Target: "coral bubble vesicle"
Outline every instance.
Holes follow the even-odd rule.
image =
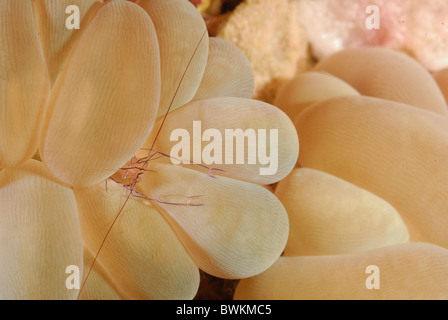
[[[99,263],[109,277],[113,279],[114,286],[118,289],[120,295],[128,299],[193,299],[199,284],[199,271],[178,239],[162,216],[151,203],[145,203],[137,198],[130,198],[127,202],[119,221],[114,229],[110,233],[98,259]],[[119,185],[115,184],[109,185],[107,193],[102,183],[95,186],[75,189],[81,226],[85,245],[92,252],[96,253],[120,207],[125,201],[126,196]],[[89,278],[85,289],[92,285]]]
[[[76,299],[79,290],[68,290],[65,285],[67,276],[66,271],[67,266],[77,266],[82,273],[83,264],[82,243],[80,224],[78,218],[76,201],[73,191],[56,181],[42,163],[35,160],[30,160],[19,166],[0,171],[0,299]]]
[[[150,132],[157,113],[160,96],[160,60],[157,37],[152,21],[145,11],[135,4],[128,2],[115,0],[107,3],[97,12],[71,54],[67,59],[51,93],[40,143],[40,154],[43,161],[55,176],[64,182],[74,186],[83,186],[92,185],[105,179],[124,165],[141,146]]]
[[[409,229],[411,241],[424,241],[448,247],[448,218],[446,211],[448,204],[448,130],[448,119],[444,116],[422,109],[391,101],[368,97],[346,97],[330,99],[312,106],[299,116],[295,123],[301,138],[301,153],[298,159],[301,165],[329,173],[348,181],[383,198],[398,211]]]
[[[199,86],[205,70],[207,62],[209,43],[207,29],[204,21],[200,14],[196,9],[189,1],[179,0],[140,0],[136,3],[141,6],[149,15],[153,21],[158,37],[160,50],[162,87],[160,105],[158,112],[159,117],[163,115],[169,110],[174,110],[191,100]]]
[[[434,0],[420,11],[414,0],[359,0],[348,9],[348,0],[234,0],[225,2],[217,0],[0,0],[0,299],[200,299],[204,298],[267,299],[448,299],[448,72],[440,29],[447,30],[439,19],[448,8],[446,0]],[[381,29],[377,28],[357,15],[369,8],[380,11]],[[268,310],[253,305],[249,311]]]
[[[448,250],[428,243],[408,243],[352,254],[317,256],[282,257],[267,271],[255,277],[240,281],[235,293],[235,299],[239,300],[284,299],[343,300],[425,299],[448,299],[448,288],[446,284],[448,280],[447,266],[448,262]],[[364,272],[371,263],[379,264],[381,272],[381,284],[379,290],[367,290],[366,285],[366,279],[368,275]]]
[[[44,108],[49,92],[50,83],[47,68],[38,33],[31,1],[1,0],[0,5],[0,168],[15,166],[31,158],[36,151],[38,142],[37,138]]]
[[[316,65],[315,70],[322,72],[327,72],[345,81],[356,89],[360,94],[404,103],[425,109],[447,116],[447,105],[442,94],[435,81],[427,70],[416,61],[404,53],[382,48],[357,48],[341,51],[322,60]]]
[[[379,197],[348,182],[321,171],[305,168],[294,169],[290,175],[279,183],[275,191],[276,196],[281,200],[288,213],[290,221],[290,231],[288,243],[285,249],[285,255],[289,256],[304,255],[327,255],[360,252],[390,245],[403,243],[409,241],[409,233],[400,215],[392,206]]]

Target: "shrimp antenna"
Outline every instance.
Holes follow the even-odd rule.
[[[131,196],[132,192],[132,190],[127,196],[124,202],[119,211],[115,217],[107,231],[105,236],[102,241],[99,248],[89,269],[85,279],[82,285],[78,294],[78,295],[77,299],[78,301],[84,288],[86,284],[92,270],[103,247],[113,227],[117,221],[127,203]]]
[[[183,73],[177,86],[168,108],[166,112],[149,151],[148,154],[150,155],[159,136],[163,125],[172,107],[174,101],[177,95],[184,78],[190,66],[192,61],[196,54],[201,43],[208,32],[208,28],[214,19],[215,17],[214,15],[207,23],[204,31]],[[77,301],[81,296],[81,294],[94,267],[97,261],[99,255],[112,229],[116,223],[118,219],[122,213],[133,192],[136,182],[136,180],[130,187],[130,191],[127,196],[124,202],[119,211],[115,217],[107,231],[93,260],[92,264],[91,264],[78,294]],[[221,0],[221,5],[223,5],[226,0]],[[146,167],[148,162],[144,162],[144,166]]]

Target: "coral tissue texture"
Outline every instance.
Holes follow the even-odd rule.
[[[235,285],[234,299],[448,299],[448,77],[447,26],[448,6],[445,1],[245,0],[234,11],[218,18],[213,38],[207,29],[208,14],[220,8],[218,1],[156,0],[0,0],[0,299],[194,299],[203,280],[212,277]],[[275,132],[278,140],[266,138],[266,155],[276,156],[275,172],[263,176],[266,166],[260,160],[260,140],[246,146],[242,153],[248,160],[255,149],[258,161],[233,161],[240,157],[223,148],[213,148],[229,129]],[[190,152],[209,150],[214,160],[205,162],[183,150],[173,157],[173,134],[179,130]],[[79,7],[80,29],[66,29],[66,6]],[[366,29],[367,6],[379,7],[380,29]],[[198,122],[204,135],[198,149],[196,126]]]
[[[271,268],[259,275],[239,282],[235,294],[235,299],[448,299],[447,261],[448,195],[447,180],[448,144],[446,90],[446,69],[433,75],[417,61],[404,53],[386,48],[370,48],[364,47],[342,50],[319,61],[313,71],[298,75],[281,87],[275,103],[293,119],[300,138],[301,148],[297,168],[277,185],[275,193],[287,210],[290,222],[289,238],[283,255]],[[378,268],[377,288],[368,288],[368,271],[371,266]],[[408,280],[417,274],[420,279]]]
[[[308,48],[308,38],[298,19],[299,12],[295,1],[287,0],[266,1],[262,0],[247,0],[238,6],[218,29],[217,36],[236,44],[247,56],[252,66],[255,76],[255,87],[254,98],[260,100],[272,103],[279,86],[298,72],[307,69],[309,63]]]
[[[298,0],[281,4],[295,6],[298,21],[305,31],[305,41],[317,63],[306,72],[292,73],[292,65],[278,55],[277,62],[290,69],[284,81],[272,90],[274,104],[293,120],[299,135],[301,148],[296,168],[272,189],[288,213],[290,228],[288,240],[281,258],[270,268],[259,275],[239,281],[234,299],[448,299],[448,240],[446,231],[448,227],[447,149],[448,99],[447,1],[392,1]],[[247,7],[263,12],[256,1],[244,1],[236,11],[220,23],[221,35],[245,50],[244,35],[254,34],[269,24],[241,15],[237,21],[233,19]],[[267,70],[269,58],[258,59],[257,54],[263,55],[267,46],[257,42],[262,36],[252,39],[256,54],[248,54],[249,61],[263,70]],[[370,5],[378,10],[379,29],[366,28],[366,20],[374,11],[365,11]],[[369,267],[378,268],[377,288],[369,288]],[[273,21],[282,16],[280,9],[269,12]],[[292,48],[284,41],[278,44],[285,54]],[[262,82],[263,76],[255,71],[255,84]],[[277,28],[277,32],[287,35],[287,28]],[[250,32],[245,29],[247,21],[252,21]],[[239,25],[242,35],[233,28]],[[418,274],[419,279],[409,280]]]
[[[423,66],[432,71],[440,70],[448,66],[448,3],[443,0],[419,1],[411,0],[300,0],[296,2],[299,8],[300,19],[307,32],[312,48],[313,54],[319,59],[323,58],[342,49],[365,46],[379,46],[408,52],[418,60]],[[376,6],[379,10],[379,29],[370,30],[366,28],[366,19],[373,11],[366,12],[366,8],[372,5]]]
[[[254,276],[266,270],[280,257],[288,239],[289,221],[284,205],[262,185],[275,183],[288,175],[297,161],[299,149],[297,131],[287,115],[272,105],[251,99],[254,88],[253,74],[249,63],[240,49],[222,39],[209,38],[204,20],[193,4],[184,0],[96,1],[74,0],[1,0],[0,5],[0,275],[0,297],[4,299],[192,299],[197,294],[200,278],[199,268],[211,275],[228,279],[238,279]],[[278,129],[278,169],[272,175],[260,176],[263,163],[223,164],[216,168],[184,159],[182,166],[172,164],[170,134],[173,129],[192,130],[193,121],[201,121],[204,127],[224,136],[226,129]],[[64,26],[67,5],[78,5],[82,24],[79,30],[69,30]]]

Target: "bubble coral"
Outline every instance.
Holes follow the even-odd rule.
[[[290,222],[290,235],[284,252],[284,256],[313,255],[327,255],[360,252],[396,244],[406,243],[409,239],[409,233],[398,212],[387,202],[371,193],[341,179],[321,171],[307,168],[298,168],[278,184],[275,193],[287,210]]]
[[[356,48],[342,51],[323,59],[315,66],[315,70],[329,73],[337,77],[351,85],[363,95],[375,97],[403,103],[433,111],[443,115],[447,115],[447,104],[437,84],[429,72],[412,58],[405,54],[397,51],[381,48]]]
[[[277,263],[267,271],[258,276],[241,281],[235,292],[235,299],[312,299],[343,300],[354,299],[358,300],[401,299],[405,300],[414,299],[448,299],[446,284],[448,280],[446,269],[448,261],[448,251],[435,245],[424,243],[407,243],[373,250],[355,254],[349,254],[325,256],[311,256],[281,257]],[[365,284],[367,276],[365,272],[367,265],[375,264],[379,266],[381,271],[381,284],[379,290],[367,290]]]
[[[448,123],[446,103],[436,82],[418,62],[402,53],[382,48],[358,48],[340,51],[318,62],[315,71],[328,72],[339,78],[342,89],[327,97],[328,87],[324,82],[321,97],[317,88],[311,100],[315,102],[302,109],[300,102],[308,100],[290,91],[303,91],[306,86],[313,88],[313,84],[294,79],[281,90],[287,96],[276,98],[297,114],[295,122],[301,141],[301,149],[297,168],[277,186],[275,193],[286,207],[290,218],[290,235],[283,256],[268,270],[257,276],[239,281],[235,294],[236,299],[448,299],[447,256],[448,240],[446,231],[448,226],[447,204]],[[380,269],[380,289],[368,291],[366,269],[371,264]],[[345,89],[349,84],[362,95],[348,94]],[[442,88],[444,83],[442,73],[434,75]]]
[[[185,299],[194,297],[199,283],[199,267],[209,273],[226,278],[250,277],[265,270],[278,258],[286,243],[288,232],[288,218],[282,205],[274,195],[258,184],[273,183],[288,175],[297,160],[298,140],[294,126],[285,114],[269,104],[250,100],[252,75],[240,55],[236,54],[235,67],[248,85],[242,92],[224,84],[236,74],[213,62],[223,58],[213,56],[223,51],[209,48],[205,25],[200,15],[189,2],[180,0],[160,1],[143,0],[135,3],[119,0],[105,2],[65,0],[16,1],[6,0],[0,3],[1,22],[0,42],[5,51],[0,60],[1,79],[0,202],[0,256],[0,297],[6,299],[91,299],[114,298],[141,299]],[[126,164],[145,144],[156,152],[168,147],[167,128],[191,127],[191,119],[201,120],[204,126],[222,131],[226,128],[262,128],[275,127],[279,129],[279,169],[275,175],[259,177],[259,165],[225,165],[213,175],[197,165],[173,166],[166,156],[150,162],[135,190],[111,183],[105,188],[104,180]],[[77,4],[83,17],[80,30],[65,30],[55,26],[65,17],[64,5]],[[79,298],[79,290],[69,290],[65,287],[68,265],[78,266],[85,276],[90,275]],[[204,199],[200,206],[148,200],[175,197],[183,198],[200,195]],[[223,91],[200,81],[221,69],[224,78],[216,83]],[[210,93],[219,97],[191,101],[197,92]],[[30,159],[39,147],[41,161]],[[171,110],[165,120],[162,115]]]
[[[299,132],[303,138],[302,149],[304,151],[298,161],[304,166],[320,170],[333,174],[370,191],[386,200],[399,211],[410,230],[411,240],[426,241],[447,247],[448,241],[446,231],[446,211],[447,189],[445,181],[447,172],[443,165],[447,160],[447,118],[432,112],[390,101],[367,97],[344,97],[331,99],[315,105],[302,114],[296,122]],[[344,126],[336,125],[344,120]],[[394,132],[393,137],[388,134]]]
[[[333,97],[344,96],[359,95],[359,92],[347,83],[338,78],[327,73],[319,72],[309,72],[301,73],[291,79],[279,88],[274,104],[286,113],[293,120],[303,111],[309,106],[316,102],[328,99]]]

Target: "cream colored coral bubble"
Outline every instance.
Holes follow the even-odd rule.
[[[275,193],[287,210],[290,222],[290,233],[284,254],[288,256],[307,255],[324,255],[360,252],[390,245],[404,243],[409,240],[409,233],[399,214],[392,206],[382,199],[367,191],[336,177],[321,171],[305,168],[296,169],[286,178],[278,184]]]
[[[199,268],[210,274],[221,278],[236,279],[253,276],[265,270],[276,261],[282,252],[286,243],[288,232],[288,216],[283,206],[273,194],[261,186],[223,177],[213,178],[206,174],[193,170],[171,165],[152,163],[152,172],[148,172],[142,175],[142,180],[138,187],[144,194],[157,201],[159,206],[163,209],[163,214],[177,234]],[[199,206],[189,205],[189,199],[194,204]]]
[[[414,59],[405,54],[400,52],[382,48],[357,48],[355,49],[348,49],[334,54],[319,61],[314,70],[329,73],[345,81],[351,85],[363,95],[381,98],[404,103],[415,106],[444,115],[448,115],[447,105],[440,90],[428,71]]]
[[[39,36],[42,44],[42,48],[48,67],[51,84],[53,85],[64,63],[70,52],[76,45],[82,33],[86,29],[91,18],[101,6],[100,0],[35,0],[33,4]],[[82,23],[79,30],[70,29],[65,27],[66,21],[68,16],[66,12],[70,5],[75,5],[79,10],[79,18]],[[86,21],[82,20],[86,17]]]
[[[152,128],[157,112],[160,95],[160,64],[157,37],[152,21],[145,11],[135,4],[125,1],[113,0],[103,5],[85,31],[76,47],[66,62],[64,70],[59,76],[51,94],[40,140],[40,154],[43,161],[57,178],[73,186],[83,186],[95,184],[105,179],[123,166],[141,146]]]
[[[250,63],[242,51],[237,47],[228,41],[218,38],[211,37],[209,40],[210,45],[206,69],[200,85],[193,99],[195,100],[200,99],[220,97],[230,96],[234,97],[251,98],[254,90],[254,78],[252,69]]]
[[[448,250],[431,244],[423,243],[409,243],[382,248],[355,254],[350,254],[331,256],[283,257],[279,259],[275,265],[265,272],[253,278],[241,280],[235,292],[235,299],[263,300],[274,299],[301,299],[356,300],[413,299],[417,300],[426,299],[448,299]],[[372,272],[366,273],[367,266],[377,266],[379,289],[369,289],[366,285]]]
[[[30,160],[20,166],[9,169],[5,169],[0,172],[0,257],[0,299],[76,299],[79,290],[69,290],[66,286],[67,277],[66,268],[72,265],[78,267],[82,274],[83,266],[82,239],[75,198],[72,190],[56,182],[41,162]]]
[[[169,226],[152,204],[141,201],[132,197],[127,201],[127,191],[119,185],[110,182],[107,192],[104,183],[86,188],[76,188],[75,192],[84,240],[88,249],[96,255],[100,249],[102,243],[116,216],[120,211],[120,217],[109,233],[97,261],[121,296],[128,299],[192,299],[196,293],[199,283],[199,271]]]
[[[315,104],[299,116],[295,123],[301,138],[301,152],[298,160],[303,166],[327,172],[348,181],[381,197],[393,206],[400,214],[408,227],[412,241],[425,241],[448,247],[448,216],[445,211],[448,206],[448,130],[448,118],[429,111],[399,103],[371,97],[345,97],[331,99]]]
[[[174,110],[188,102],[193,98],[200,84],[206,68],[209,44],[209,40],[206,25],[201,15],[189,1],[179,0],[140,0],[136,3],[141,6],[153,20],[159,41],[161,65],[161,76],[162,84],[160,105],[158,111],[158,116],[164,115],[168,109]]]
[[[33,61],[46,76],[29,75],[43,89],[48,89],[47,68],[54,83],[45,111],[34,119],[38,125],[43,119],[39,144],[41,162],[34,161],[21,167],[0,169],[0,182],[12,172],[21,178],[24,167],[24,179],[16,183],[0,185],[1,210],[8,210],[0,233],[2,257],[8,258],[0,262],[0,290],[5,297],[76,298],[77,290],[66,290],[66,265],[78,265],[86,281],[88,271],[83,271],[82,240],[88,248],[84,262],[97,262],[100,268],[91,271],[92,282],[80,298],[185,299],[193,298],[199,284],[198,268],[193,261],[212,273],[230,278],[252,276],[268,268],[280,255],[285,245],[288,231],[287,215],[280,202],[269,192],[259,185],[220,177],[218,183],[201,183],[210,176],[182,168],[168,169],[151,165],[150,170],[164,173],[163,183],[147,188],[159,198],[185,197],[192,185],[207,193],[211,201],[201,215],[184,220],[182,215],[193,207],[165,203],[164,208],[134,198],[138,192],[126,199],[126,189],[116,185],[105,187],[102,181],[122,166],[141,146],[150,132],[157,113],[163,114],[167,108],[158,110],[162,80],[167,89],[162,98],[164,107],[174,96],[177,82],[183,81],[172,110],[191,100],[200,82],[207,58],[208,39],[203,20],[186,1],[147,1],[138,2],[146,9],[145,3],[155,4],[149,12],[157,20],[154,26],[149,16],[141,7],[128,1],[114,0],[93,4],[87,11],[87,2],[81,6],[82,29],[70,37],[66,31],[59,33],[53,24],[63,20],[58,10],[65,4],[48,0],[36,0],[35,11],[44,54],[35,48],[39,61]],[[264,128],[269,119],[271,127],[280,129],[279,170],[266,181],[277,181],[288,174],[296,162],[298,150],[297,136],[294,126],[282,112],[272,106],[246,99],[209,99],[221,107],[208,126],[217,125],[228,102],[238,100],[233,107],[236,111],[242,105],[248,106],[242,114],[235,113],[225,121],[225,125],[260,126]],[[249,169],[242,165],[228,175],[256,181],[259,167]],[[192,252],[186,251],[160,213],[172,224],[182,241],[189,242],[182,235],[182,227],[196,245],[191,245]],[[241,94],[247,97],[251,87],[251,77],[245,72],[248,84]],[[184,78],[182,74],[198,43],[197,51]],[[118,212],[121,217],[107,235],[111,222]],[[200,116],[207,117],[217,109],[206,112],[198,106]],[[26,178],[33,173],[33,166],[39,166],[38,177]],[[30,37],[36,47],[39,41],[33,29]],[[35,100],[48,96],[48,90],[41,90]],[[10,246],[13,241],[25,244],[24,249]],[[30,227],[24,218],[39,219]],[[170,123],[177,127],[179,119],[170,116]],[[239,90],[231,86],[225,94],[233,94]],[[31,215],[34,210],[47,210],[45,214]],[[235,209],[222,218],[221,213],[230,208]],[[180,228],[174,224],[169,215],[174,216]],[[199,43],[198,34],[205,38]],[[33,138],[40,136],[36,129]],[[78,217],[82,226],[82,239]],[[198,103],[205,108],[211,105]],[[99,254],[96,260],[90,255]],[[176,19],[170,20],[174,11]],[[35,88],[27,88],[32,94]]]
[[[49,93],[50,83],[45,58],[43,54],[34,15],[32,1],[2,0],[0,4],[0,49],[0,167],[11,167],[19,164],[31,158],[37,149],[38,141],[38,136],[45,104]]]
[[[350,85],[338,78],[329,74],[318,72],[308,72],[299,74],[295,77],[284,84],[278,91],[274,104],[282,110],[293,120],[304,110],[313,103],[331,98],[333,97],[359,95],[359,93]]]
[[[269,184],[277,182],[286,176],[295,166],[299,151],[299,140],[294,126],[285,113],[273,106],[263,102],[245,98],[227,97],[218,97],[209,99],[195,100],[170,113],[169,121],[163,122],[163,117],[157,120],[154,127],[158,129],[162,123],[164,123],[153,149],[169,155],[175,143],[171,137],[172,132],[177,129],[183,129],[189,132],[189,139],[185,139],[191,146],[196,143],[193,130],[193,121],[200,121],[202,133],[207,129],[218,130],[223,138],[221,142],[223,144],[220,163],[213,163],[208,166],[223,171],[214,170],[213,174],[260,184]],[[242,144],[243,150],[235,148],[228,152],[235,156],[236,151],[244,153],[244,164],[237,164],[235,159],[232,163],[226,162],[225,137],[225,131],[234,129],[251,130],[257,132],[261,129],[266,131],[266,141],[261,146],[265,148],[266,156],[271,155],[270,164],[263,164],[258,160],[253,164],[248,164],[249,143]],[[274,170],[274,160],[277,156],[277,168],[270,174],[261,175],[259,170],[272,165]],[[151,148],[158,131],[154,130],[147,140],[144,146],[147,150]],[[251,155],[256,155],[260,152],[260,135],[252,146],[258,148]],[[274,138],[274,130],[277,130],[278,145],[271,145],[271,137]],[[187,160],[185,166],[193,166],[189,162],[193,157],[180,160]],[[147,155],[147,151],[140,151],[139,154]],[[194,162],[201,163],[202,159]],[[209,143],[204,142],[203,146]]]
[[[81,280],[82,281],[86,279],[89,274],[88,280],[83,289],[78,296],[78,300],[121,300],[122,298],[112,284],[112,280],[108,277],[103,268],[98,264],[90,271],[90,267],[94,260],[94,256],[84,245],[83,255],[84,265],[84,269],[83,276]]]

